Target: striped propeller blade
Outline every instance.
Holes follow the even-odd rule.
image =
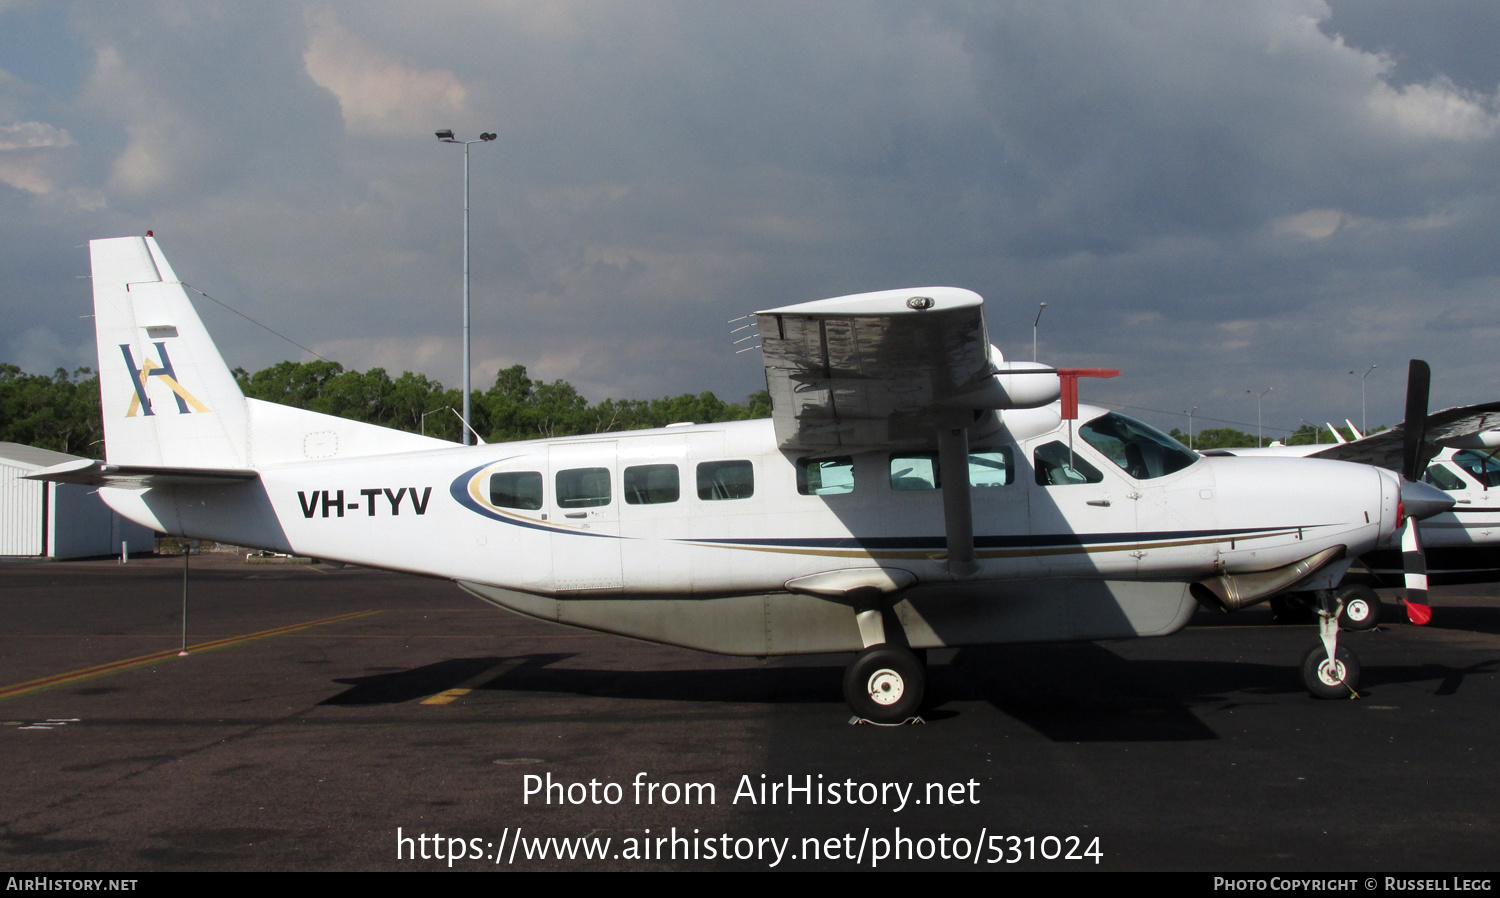
[[[1404,601],[1409,619],[1414,625],[1423,625],[1431,620],[1431,610],[1428,604],[1428,585],[1427,570],[1416,519],[1408,517],[1403,530],[1401,540],[1405,576],[1406,596]]]

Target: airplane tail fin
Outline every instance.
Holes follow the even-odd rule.
[[[90,242],[101,398],[107,460],[113,464],[205,468],[241,468],[248,464],[246,399],[153,236],[95,240]]]

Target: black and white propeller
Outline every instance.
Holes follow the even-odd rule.
[[[1405,578],[1406,595],[1403,600],[1410,621],[1417,625],[1427,624],[1432,617],[1428,597],[1427,565],[1417,521],[1448,510],[1453,504],[1452,498],[1420,481],[1431,456],[1425,445],[1431,373],[1426,361],[1412,359],[1410,363],[1405,413],[1402,470],[1401,509],[1404,516],[1401,545]]]

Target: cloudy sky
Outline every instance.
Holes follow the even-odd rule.
[[[538,378],[566,378],[590,397],[648,397],[707,389],[736,400],[764,385],[757,353],[734,354],[727,320],[760,308],[868,290],[935,284],[969,287],[985,295],[992,337],[1011,358],[1028,358],[1038,302],[1042,361],[1124,368],[1125,376],[1084,390],[1160,424],[1253,422],[1261,390],[1267,430],[1360,415],[1360,375],[1366,371],[1370,423],[1399,419],[1408,357],[1433,362],[1435,407],[1500,398],[1500,6],[1489,0],[873,3],[837,2],[285,2],[0,0],[0,358],[36,373],[93,363],[86,240],[154,231],[183,280],[347,367],[418,371],[459,384],[463,150],[436,142],[434,129],[499,139],[471,149],[475,386],[488,387],[497,369],[521,362]],[[199,304],[229,363],[252,369],[308,354],[212,304]]]

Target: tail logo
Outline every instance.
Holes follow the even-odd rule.
[[[146,389],[147,380],[152,377],[158,378],[170,388],[174,395],[179,414],[187,414],[191,411],[202,412],[211,411],[177,381],[164,341],[155,344],[161,362],[156,361],[147,356],[138,368],[128,343],[120,345],[134,389],[125,417],[132,417],[142,414],[146,416],[154,415]]]

